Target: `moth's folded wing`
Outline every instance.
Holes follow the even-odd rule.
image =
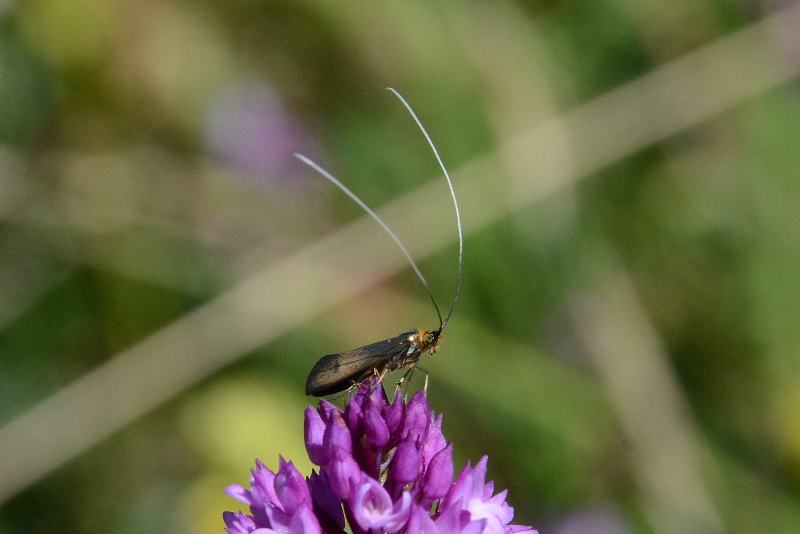
[[[338,354],[325,355],[315,364],[308,377],[306,387],[306,395],[322,396],[339,392],[344,390],[356,383],[364,380],[372,369],[402,353],[407,349],[410,337],[415,332],[407,332],[396,337]]]

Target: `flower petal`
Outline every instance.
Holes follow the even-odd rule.
[[[321,466],[325,464],[329,461],[323,442],[326,426],[319,412],[311,406],[305,409],[304,428],[304,434],[306,449],[310,460],[316,465]]]
[[[398,444],[391,462],[391,473],[394,483],[400,486],[404,486],[416,480],[421,471],[420,458],[420,454],[416,444],[412,437],[409,436]]]
[[[243,503],[250,505],[252,504],[252,499],[250,491],[239,485],[229,485],[225,490],[226,494],[238,500]]]
[[[338,448],[344,451],[348,454],[352,454],[353,441],[349,430],[343,418],[341,413],[333,412],[330,420],[327,425],[323,440],[323,444],[329,457],[329,461],[333,459],[329,455],[334,448]]]
[[[401,427],[405,415],[405,411],[406,406],[403,400],[401,391],[399,388],[392,403],[386,410],[385,420],[390,433],[399,435],[398,429]]]
[[[320,524],[310,508],[306,507],[302,507],[294,514],[289,524],[289,534],[321,534]]]
[[[338,447],[334,447],[331,462],[323,468],[323,472],[328,476],[329,482],[331,489],[336,496],[342,499],[346,499],[350,496],[352,487],[360,483],[362,476],[362,472],[358,464],[348,452]]]
[[[421,448],[425,469],[433,457],[448,445],[441,430],[442,418],[441,413],[436,419],[431,411],[429,417],[429,424],[422,443]]]
[[[305,479],[302,475],[294,466],[291,461],[287,463],[281,456],[279,472],[275,478],[275,491],[284,511],[292,516],[301,506],[311,507],[311,496]]]
[[[408,404],[402,434],[402,438],[411,435],[417,439],[425,434],[429,425],[429,411],[427,401],[424,392],[420,391],[412,397]]]
[[[464,525],[468,524],[470,520],[469,513],[462,510],[461,508],[462,501],[458,500],[449,508],[440,510],[439,514],[435,521],[435,523],[440,532],[448,533],[456,533],[460,531]]]
[[[356,490],[351,505],[354,518],[360,527],[366,530],[379,529],[391,534],[403,528],[407,522],[412,500],[409,492],[404,492],[401,498],[397,503],[393,503],[389,495],[379,482],[365,475]]]
[[[395,503],[383,528],[387,533],[392,534],[402,529],[407,523],[409,513],[412,502],[412,498],[409,492],[404,492],[402,495],[400,500]]]
[[[351,395],[351,399],[346,407],[344,413],[344,419],[353,439],[358,441],[365,434],[362,409],[362,402],[365,397],[361,396],[354,398]],[[356,401],[356,398],[361,399],[361,401]]]
[[[471,494],[473,478],[473,471],[469,462],[468,462],[456,479],[445,496],[441,508],[444,510],[457,506],[460,510],[462,503],[466,503],[471,498]]]
[[[452,444],[449,444],[442,450],[437,453],[430,462],[424,476],[424,481],[422,487],[422,492],[425,497],[432,501],[444,497],[452,485],[454,473],[454,469],[452,455]]]
[[[320,399],[319,411],[320,415],[325,422],[327,423],[330,419],[334,413],[342,413],[342,410],[335,405],[324,399]]]
[[[374,450],[380,450],[389,441],[390,435],[389,430],[378,408],[371,402],[367,402],[364,414],[364,426],[366,435],[367,445]]]
[[[317,474],[314,470],[308,480],[309,488],[317,515],[323,530],[328,531],[333,531],[335,526],[339,530],[343,530],[345,526],[345,519],[342,507],[342,502],[333,492],[329,484],[328,478],[325,473]]]
[[[266,506],[280,506],[279,500],[276,495],[274,486],[275,474],[260,461],[256,459],[256,469],[251,472],[251,495],[252,501],[251,506],[261,509]]]
[[[487,471],[488,461],[488,456],[484,455],[478,462],[473,470],[473,480],[472,497],[484,499],[485,495],[484,490],[484,483]],[[492,488],[489,487],[490,493]],[[493,482],[489,482],[491,483],[493,488]]]
[[[440,534],[440,529],[434,522],[426,510],[418,505],[412,505],[407,525],[406,534]]]
[[[487,532],[486,527],[487,523],[487,519],[481,519],[479,520],[474,520],[469,522],[466,526],[462,528],[459,534],[483,534]]]
[[[227,528],[224,530],[229,534],[251,534],[257,527],[252,517],[240,512],[235,513],[227,511],[223,513],[223,519]]]

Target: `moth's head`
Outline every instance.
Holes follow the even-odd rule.
[[[434,330],[424,330],[420,329],[418,332],[418,340],[420,352],[426,352],[431,355],[434,355],[437,351],[442,338],[441,333],[441,328]]]

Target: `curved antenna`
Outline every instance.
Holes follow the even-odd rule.
[[[441,325],[446,324],[447,318],[443,323],[440,310],[435,300],[428,283],[406,248],[397,236],[377,214],[346,186],[330,173],[310,159],[300,153],[295,153],[294,155],[336,185],[352,199],[363,209],[377,222],[381,225],[386,232],[390,235],[403,252],[422,283],[428,295],[436,310]]]
[[[385,88],[394,93],[407,109],[422,132],[429,144],[444,174],[448,184],[455,208],[459,241],[458,269],[457,274],[457,284],[453,301],[451,308],[446,318],[442,322],[440,314],[440,329],[444,327],[450,319],[455,308],[457,300],[459,295],[462,275],[463,243],[463,233],[460,212],[452,181],[435,146],[426,130],[411,107],[398,91],[391,87]]]

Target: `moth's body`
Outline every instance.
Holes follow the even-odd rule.
[[[306,394],[318,397],[341,392],[373,376],[382,376],[387,373],[405,367],[415,367],[422,353],[435,354],[441,342],[441,327],[435,330],[416,329],[386,340],[381,341],[342,353],[327,355],[320,359],[309,374],[306,386]]]

